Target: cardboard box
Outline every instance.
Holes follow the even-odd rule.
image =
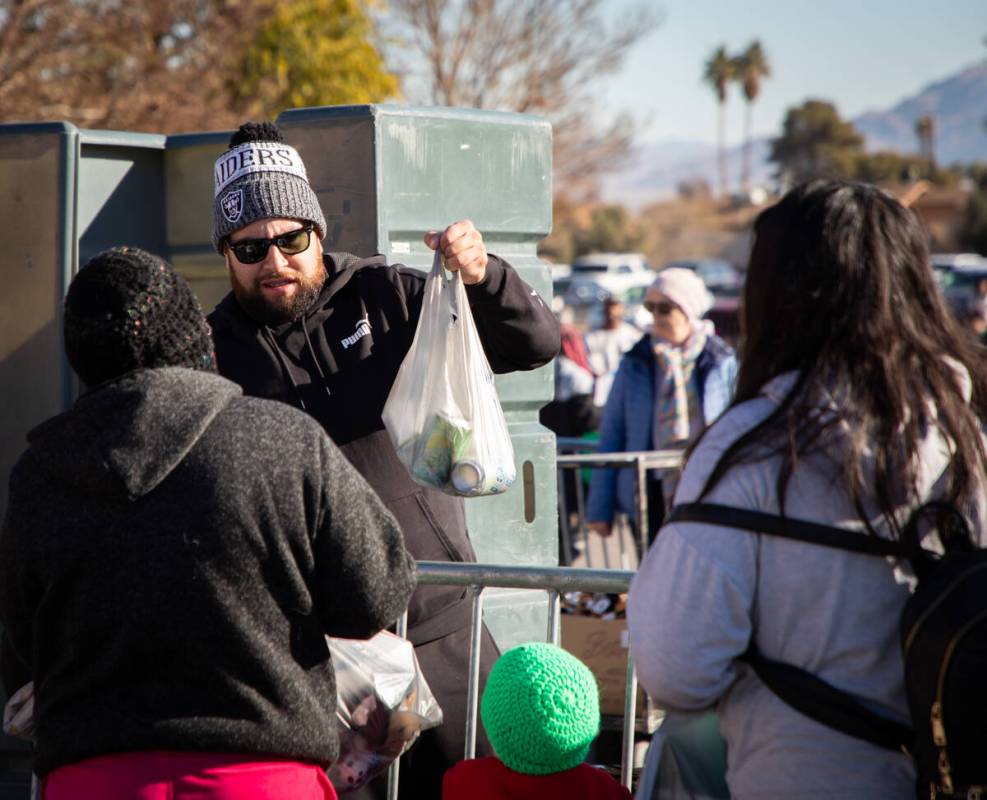
[[[627,678],[628,651],[628,635],[626,619],[605,620],[596,617],[562,614],[561,619],[561,646],[584,662],[596,677],[600,692],[600,710],[602,715],[624,716]],[[650,704],[639,686],[636,710],[636,717],[645,718],[650,712]]]

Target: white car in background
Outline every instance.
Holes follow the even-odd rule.
[[[577,257],[571,264],[570,278],[574,283],[578,280],[595,283],[611,295],[619,295],[626,290],[636,287],[649,285],[654,280],[655,272],[640,253],[595,253]]]

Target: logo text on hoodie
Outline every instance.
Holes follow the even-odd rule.
[[[358,322],[354,333],[349,336],[342,339],[341,342],[343,349],[347,349],[365,336],[370,334],[371,328],[368,318],[363,318]]]

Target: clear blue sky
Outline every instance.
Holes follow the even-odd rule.
[[[786,110],[810,97],[833,101],[845,118],[870,110],[885,110],[928,84],[987,57],[987,0],[643,0],[664,17],[660,26],[634,47],[619,73],[600,82],[598,97],[603,112],[629,111],[649,122],[641,140],[694,139],[715,142],[716,105],[714,93],[701,80],[704,62],[720,43],[737,53],[755,38],[760,40],[774,70],[754,108],[754,135],[777,135]],[[733,145],[741,140],[743,97],[735,86],[728,105],[728,138]],[[617,16],[639,0],[606,0],[608,13]]]

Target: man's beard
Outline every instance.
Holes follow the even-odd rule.
[[[326,278],[326,270],[322,265],[319,273],[310,278],[306,278],[299,275],[296,279],[296,291],[289,297],[272,300],[264,297],[258,280],[248,287],[239,282],[232,276],[232,289],[239,304],[254,321],[266,325],[276,325],[296,321],[304,316],[318,298]]]

